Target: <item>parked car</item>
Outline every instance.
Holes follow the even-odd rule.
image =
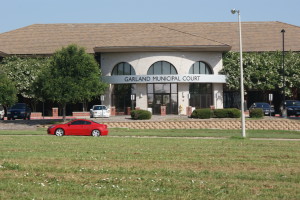
[[[8,109],[7,114],[7,119],[10,120],[18,119],[22,119],[26,120],[26,119],[30,120],[31,113],[31,109],[30,108],[27,104],[23,103],[18,103]]]
[[[289,116],[293,115],[298,116],[300,115],[300,101],[296,100],[287,100],[284,102],[286,109],[286,115]],[[283,105],[281,105],[280,108],[280,113],[282,117],[283,111]]]
[[[4,120],[5,111],[3,106],[1,104],[0,106],[0,120]]]
[[[102,117],[106,117],[106,118],[110,117],[110,109],[109,109],[104,105],[95,105],[91,108],[93,109],[90,109],[90,117],[93,118]]]
[[[78,119],[64,124],[59,124],[50,126],[47,130],[47,133],[50,134],[58,136],[71,135],[77,135],[92,136],[96,137],[106,135],[108,135],[108,132],[107,125],[97,123],[93,121],[82,119]]]
[[[271,106],[270,105],[270,104],[263,102],[255,102],[257,103],[253,103],[250,107],[249,110],[252,109],[257,108],[261,108],[263,111],[265,116],[266,115],[270,115],[270,112],[273,116],[275,115],[275,111],[273,107]]]

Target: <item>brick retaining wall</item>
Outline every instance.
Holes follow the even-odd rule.
[[[141,129],[241,129],[241,122],[238,120],[206,120],[208,121],[203,120],[204,121],[153,121],[143,121],[121,122],[105,122],[109,128],[120,128]],[[300,130],[300,122],[296,120],[250,120],[246,122],[246,129],[251,130]]]
[[[31,114],[31,118],[37,118],[35,117],[40,118],[42,117],[42,112],[32,112]]]
[[[90,112],[72,112],[72,116],[75,117],[89,117],[90,116]]]

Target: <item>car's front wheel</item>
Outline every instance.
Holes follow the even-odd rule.
[[[99,137],[101,134],[99,130],[96,129],[92,131],[91,135],[94,137]]]
[[[60,128],[59,128],[55,130],[55,135],[58,136],[63,136],[64,134],[64,130]]]

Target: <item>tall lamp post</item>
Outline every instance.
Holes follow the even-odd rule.
[[[241,119],[242,137],[246,138],[245,124],[245,120],[244,105],[244,94],[243,71],[243,67],[242,50],[242,39],[241,24],[240,15],[240,11],[235,9],[232,9],[231,12],[232,14],[236,14],[237,12],[238,16],[239,32],[239,39],[240,57],[240,83],[241,107]]]
[[[287,114],[286,116],[286,108],[284,102],[285,104],[285,84],[286,86],[285,77],[285,46],[284,39],[285,29],[283,29],[281,30],[282,36],[282,59],[283,75],[283,99],[282,97],[283,103],[282,101],[283,105],[282,117],[286,118]]]

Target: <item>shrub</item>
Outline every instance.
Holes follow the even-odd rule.
[[[152,115],[151,112],[144,110],[132,110],[130,114],[131,114],[131,118],[135,120],[142,120],[151,119]]]
[[[213,116],[216,118],[227,118],[228,116],[228,114],[227,109],[215,109],[213,112]]]
[[[242,115],[241,114],[240,110],[239,110],[235,108],[228,108],[226,109],[217,109],[213,111],[213,114],[215,118],[238,118]]]
[[[206,109],[197,109],[192,112],[191,117],[192,118],[207,119],[211,118],[212,114],[212,111],[208,108]]]
[[[232,108],[227,110],[231,110],[229,112],[229,116],[227,117],[232,118],[240,118],[241,116],[241,111],[240,110],[235,108]]]
[[[250,108],[249,113],[250,118],[262,118],[264,116],[263,109],[259,108],[253,108],[255,109],[251,109]]]

